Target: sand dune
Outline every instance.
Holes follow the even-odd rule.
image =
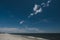
[[[5,34],[0,34],[0,40],[47,40],[49,39],[40,38],[29,36],[27,36],[17,35]]]

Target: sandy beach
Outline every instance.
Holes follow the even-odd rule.
[[[30,36],[27,36],[17,35],[5,34],[0,34],[0,40],[47,40],[47,39],[34,37]]]

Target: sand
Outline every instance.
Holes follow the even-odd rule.
[[[5,34],[0,34],[0,40],[47,40],[49,39],[40,38],[29,36],[27,36],[17,35]]]

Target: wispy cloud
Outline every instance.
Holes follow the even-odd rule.
[[[35,4],[33,8],[33,11],[37,11],[40,6],[40,5]]]
[[[45,4],[44,2],[40,4],[42,5],[40,6],[44,7],[48,7],[50,5],[51,1],[52,0],[48,0]]]
[[[40,30],[39,28],[31,27],[33,28],[27,27],[26,26],[25,31],[26,29],[29,34],[30,32],[33,33],[42,33],[46,31]]]
[[[38,8],[40,9],[36,10],[35,15],[41,12],[42,12],[42,8]]]
[[[30,18],[32,16],[42,12],[43,11],[43,7],[48,7],[51,2],[51,0],[48,0],[45,4],[44,2],[42,3],[40,4],[42,5],[35,4],[33,8],[33,13],[29,13],[31,14],[27,17]]]
[[[48,0],[47,3],[51,3],[52,0]]]
[[[15,32],[19,29],[15,28],[0,28],[0,32],[9,32],[7,33],[11,32]]]
[[[48,7],[51,2],[51,0],[49,0],[47,1],[47,5]]]
[[[42,9],[40,5],[35,4],[33,8],[33,10],[35,13],[33,14],[36,14],[43,11],[42,10]]]
[[[34,15],[38,14],[38,13],[42,12],[42,7],[41,9],[40,5],[35,4],[33,8],[33,13],[29,13],[31,14],[27,17],[29,18]]]
[[[46,5],[44,2],[42,3],[41,4],[42,7],[46,7]]]
[[[29,13],[31,14],[27,17],[29,18],[35,14],[33,13]]]
[[[18,23],[22,24],[24,23],[24,20],[23,20]]]
[[[42,2],[41,5],[35,4],[33,8],[33,12],[31,13],[29,13],[31,14],[27,16],[27,18],[31,18],[33,16],[38,14],[39,13],[43,12],[43,8],[48,7],[50,5],[51,1],[52,0],[48,0],[46,3]],[[20,24],[23,24],[24,22],[25,21],[20,21]],[[46,21],[46,20],[45,19],[45,21]]]
[[[24,28],[0,28],[0,32],[3,32],[12,33],[10,32],[15,33],[42,33],[46,32],[37,28],[34,28],[26,27]]]

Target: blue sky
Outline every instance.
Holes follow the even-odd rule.
[[[13,32],[26,33],[60,33],[60,1],[58,0],[0,0],[0,31],[2,32]],[[9,31],[7,31],[7,30],[8,30]]]

